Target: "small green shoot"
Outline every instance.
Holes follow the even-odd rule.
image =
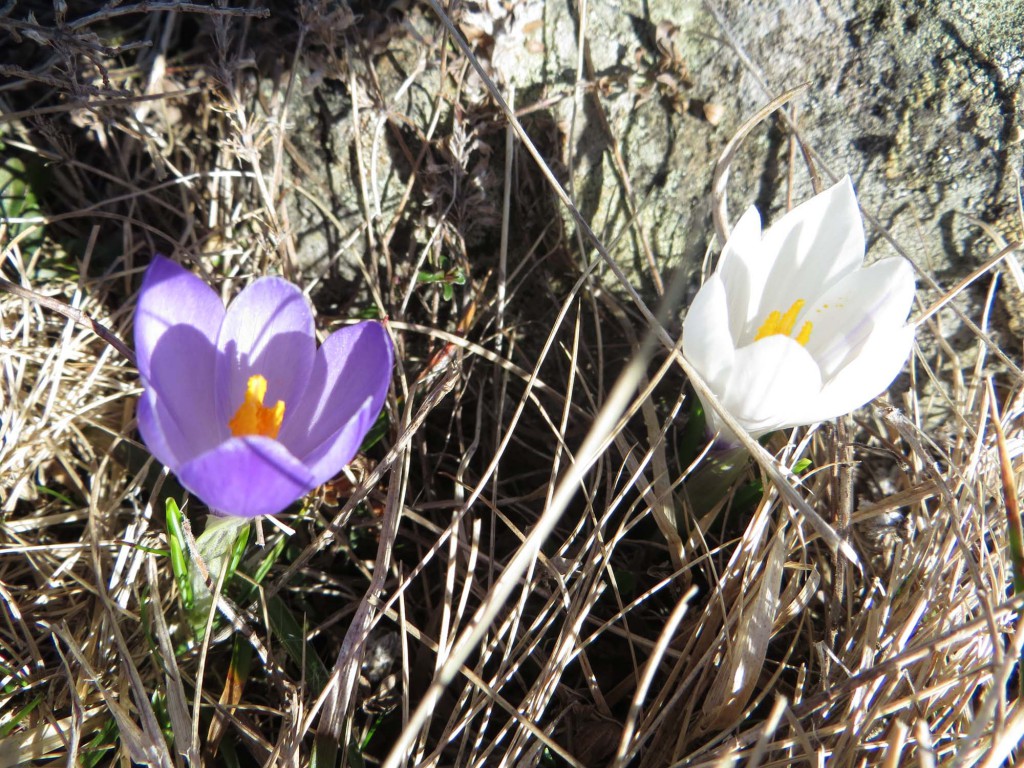
[[[118,738],[118,732],[115,719],[111,716],[104,724],[90,741],[82,747],[77,758],[80,768],[94,768],[104,762],[104,758],[109,751],[115,748]]]
[[[11,716],[12,717],[0,726],[0,740],[4,739],[12,733],[22,721],[30,715],[35,710],[38,705],[44,701],[44,696],[40,695],[35,698],[19,711]]]
[[[0,674],[12,678],[2,688],[3,693],[10,695],[27,688],[30,687],[29,683],[13,668],[0,662]]]
[[[59,492],[37,483],[36,489],[39,493],[53,497],[69,506],[75,506],[75,503],[67,496]]]
[[[190,619],[193,630],[198,638],[203,637],[213,600],[213,594],[207,582],[208,577],[214,585],[224,572],[223,588],[227,588],[241,558],[248,538],[250,520],[242,518],[211,516],[207,520],[206,529],[196,540],[197,553],[205,567],[205,574],[196,561],[189,561],[189,574],[192,592],[194,596]]]
[[[417,276],[417,282],[421,284],[442,284],[442,295],[445,301],[451,301],[454,295],[454,285],[463,286],[466,282],[466,275],[464,271],[461,267],[456,266],[451,268],[434,272],[420,271]]]
[[[377,320],[381,319],[381,314],[379,308],[374,305],[368,305],[355,313],[355,318],[362,320]]]
[[[174,499],[169,497],[165,503],[167,531],[172,571],[180,594],[182,605],[186,611],[192,611],[194,604],[194,596],[191,579],[189,572],[189,564],[185,555],[186,547],[186,540],[182,526],[182,516],[179,508]]]
[[[360,448],[360,453],[365,453],[384,437],[388,432],[390,424],[388,416],[388,409],[384,408],[378,416],[373,425],[365,436]]]
[[[225,578],[225,584],[231,579],[237,570],[245,551],[247,543],[249,539],[251,528],[250,526],[243,526],[239,532],[233,547]]]
[[[44,236],[43,228],[37,224],[29,223],[23,220],[42,216],[32,186],[33,182],[37,184],[43,183],[42,174],[26,164],[6,148],[4,143],[0,141],[0,202],[0,217],[6,222],[9,236],[16,236],[28,227],[35,226],[34,230],[21,243],[22,252],[33,251],[42,244]]]
[[[267,553],[261,562],[255,573],[252,577],[253,581],[258,584],[263,580],[280,557],[287,545],[287,538],[281,537]]]
[[[272,631],[293,662],[304,670],[304,676],[309,690],[317,694],[322,691],[327,682],[329,674],[324,664],[305,641],[305,632],[303,627],[296,619],[283,601],[275,595],[267,603],[267,614]]]

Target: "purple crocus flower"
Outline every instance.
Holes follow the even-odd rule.
[[[137,305],[134,332],[138,366],[145,388],[138,407],[139,430],[151,453],[175,473],[183,486],[220,514],[245,517],[278,513],[314,488],[335,476],[352,458],[384,405],[393,365],[393,345],[384,327],[376,322],[364,322],[335,331],[317,348],[311,309],[299,288],[277,277],[259,278],[242,291],[226,309],[212,288],[174,262],[158,255],[146,271]]]

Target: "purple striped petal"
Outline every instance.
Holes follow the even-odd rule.
[[[266,404],[285,401],[284,424],[289,423],[296,405],[305,390],[316,352],[313,317],[307,300],[297,287],[280,278],[266,277],[257,280],[242,291],[231,303],[226,313],[217,342],[220,355],[217,362],[215,386],[220,419],[227,424],[244,400],[249,377],[260,374],[268,381]]]
[[[249,517],[278,513],[314,488],[316,484],[310,471],[278,441],[260,436],[232,438],[206,453],[184,464],[177,472],[180,483],[216,512],[232,516]]]
[[[381,324],[371,321],[340,329],[329,336],[318,350],[308,387],[289,421],[287,413],[279,438],[310,470],[319,484],[325,482],[334,476],[354,457],[365,435],[381,411],[388,391],[393,365],[393,345],[387,332]]]
[[[211,345],[215,345],[225,312],[222,300],[207,284],[174,262],[158,254],[147,268],[140,291],[134,318],[134,335],[138,369],[145,379],[150,379],[152,354],[160,340],[169,329],[185,325],[194,329],[207,338]]]

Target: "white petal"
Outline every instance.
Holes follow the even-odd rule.
[[[869,337],[852,360],[825,384],[815,403],[808,404],[809,422],[831,419],[848,413],[863,405],[887,389],[903,367],[911,351],[914,338],[914,329],[911,325],[898,328],[881,328]]]
[[[761,222],[757,208],[751,205],[737,223],[723,250],[716,270],[724,283],[729,304],[730,328],[734,339],[739,339],[744,327],[752,320],[760,305],[761,296],[772,265],[772,258],[767,258],[762,245]]]
[[[893,333],[904,326],[913,300],[915,289],[914,271],[909,262],[900,256],[882,260],[843,278],[802,314],[796,326],[797,331],[805,321],[813,323],[807,348],[817,362],[826,381],[860,354],[868,338],[878,333]]]
[[[836,185],[796,207],[766,231],[763,240],[765,256],[774,260],[754,323],[754,329],[772,311],[784,312],[797,300],[803,300],[810,304],[841,279],[858,269],[863,263],[865,243],[863,224],[850,178],[846,177]]]
[[[716,392],[725,407],[748,431],[757,436],[776,429],[811,422],[805,416],[806,406],[818,400],[822,385],[819,369],[806,349],[789,337],[775,334],[738,350],[724,392]],[[720,431],[727,440],[730,434],[713,413],[709,413],[709,426]]]
[[[701,374],[711,389],[717,391],[724,387],[734,357],[734,343],[729,330],[729,310],[725,286],[716,272],[701,287],[690,306],[683,323],[683,355]]]

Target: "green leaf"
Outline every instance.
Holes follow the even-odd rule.
[[[690,398],[691,406],[688,418],[677,445],[678,462],[681,468],[689,466],[702,451],[707,442],[706,433],[706,418],[704,410],[698,397],[691,393]]]
[[[744,485],[737,490],[733,498],[732,507],[732,512],[736,514],[746,514],[753,511],[753,509],[764,495],[764,488],[761,480],[756,480]]]
[[[6,664],[0,663],[0,674],[10,678],[10,679],[2,688],[3,693],[10,695],[16,693],[20,689],[26,689],[30,687],[30,683],[25,680],[15,669]],[[0,738],[4,732],[0,728]]]
[[[370,305],[365,307],[356,313],[356,318],[362,320],[377,320],[381,319],[380,309],[375,305]]]
[[[791,471],[796,475],[800,475],[804,472],[811,466],[812,462],[810,458],[803,458],[796,462],[793,466]]]
[[[182,516],[176,501],[172,498],[167,498],[165,504],[167,530],[172,570],[177,584],[183,607],[189,612],[193,609],[194,599],[188,561],[185,555],[186,541],[182,526]]]
[[[389,432],[389,421],[387,408],[384,408],[378,415],[374,423],[364,438],[358,453],[365,453],[384,437]]]
[[[28,717],[37,706],[45,700],[45,696],[39,695],[31,701],[19,711],[13,714],[0,728],[0,739],[4,739],[12,733],[21,721]]]
[[[236,748],[233,742],[229,739],[223,739],[218,748],[217,758],[220,765],[224,768],[240,768],[241,763],[238,757]]]
[[[220,517],[212,515],[208,518],[206,529],[196,540],[196,546],[213,586],[220,579],[222,571],[225,571],[224,588],[233,574],[232,562],[237,566],[236,553],[236,543],[242,534],[241,528],[245,527],[245,536],[247,540],[249,519],[233,517]],[[191,623],[197,637],[202,637],[213,602],[213,594],[207,584],[205,576],[195,561],[190,561],[189,571],[192,590],[194,597],[194,605],[190,618]]]
[[[252,578],[255,583],[259,584],[263,580],[280,557],[284,550],[287,544],[287,538],[281,537],[268,552],[261,562]]]
[[[251,526],[245,526],[240,531],[234,543],[230,560],[225,578],[225,583],[233,577],[239,565],[244,554],[251,530]]]
[[[378,728],[383,721],[383,717],[377,717],[372,723],[368,729],[362,741],[359,745],[358,751],[357,753],[361,762],[362,762],[362,754],[369,747]],[[350,750],[351,755],[352,750]]]
[[[421,284],[429,284],[443,282],[446,274],[444,271],[432,272],[422,271],[422,270],[417,273],[417,282]]]
[[[107,752],[114,748],[118,738],[118,732],[115,719],[110,718],[89,742],[82,747],[77,757],[79,767],[84,768],[94,768],[102,762]]]
[[[0,219],[7,222],[7,235],[14,237],[29,227],[35,227],[34,231],[21,241],[21,249],[26,252],[36,249],[41,243],[44,236],[43,227],[39,224],[30,224],[9,220],[40,216],[40,211],[37,199],[32,188],[33,180],[39,183],[38,173],[34,173],[32,168],[26,166],[22,159],[7,150],[3,142],[0,142]]]
[[[349,763],[352,768],[365,768],[366,763],[359,749],[355,744],[351,744],[348,751]]]
[[[417,274],[417,283],[422,284],[442,284],[442,293],[444,300],[448,301],[452,300],[454,293],[453,286],[457,285],[461,286],[466,284],[466,275],[464,270],[460,267],[454,267],[449,269],[433,272],[420,270]]]
[[[287,538],[282,536],[275,543],[265,554],[259,562],[255,572],[249,579],[239,593],[238,600],[243,604],[248,603],[256,598],[258,591],[258,587],[284,552],[288,543]]]
[[[322,691],[327,682],[329,675],[325,665],[306,642],[304,630],[280,597],[274,596],[267,603],[267,614],[272,631],[291,659],[302,669],[309,690],[315,697]]]
[[[230,665],[231,674],[239,680],[244,681],[248,679],[251,667],[251,662],[253,655],[253,648],[249,640],[241,636],[236,636],[233,644]]]
[[[683,485],[683,491],[688,498],[695,514],[700,517],[709,512],[727,495],[746,472],[750,462],[749,454],[741,446],[723,451],[709,453],[701,463],[686,479]],[[745,485],[737,490],[733,503],[733,509],[737,508],[741,501],[746,502],[746,494],[761,495],[760,482]]]
[[[629,600],[635,595],[637,584],[637,577],[632,571],[625,569],[613,568],[613,572],[618,592],[624,599]]]
[[[41,493],[57,499],[70,506],[75,506],[75,503],[67,496],[45,486],[37,484],[36,487],[37,491]]]
[[[168,745],[173,747],[174,741],[174,733],[167,707],[166,693],[156,689],[151,695],[150,701],[154,715]]]

